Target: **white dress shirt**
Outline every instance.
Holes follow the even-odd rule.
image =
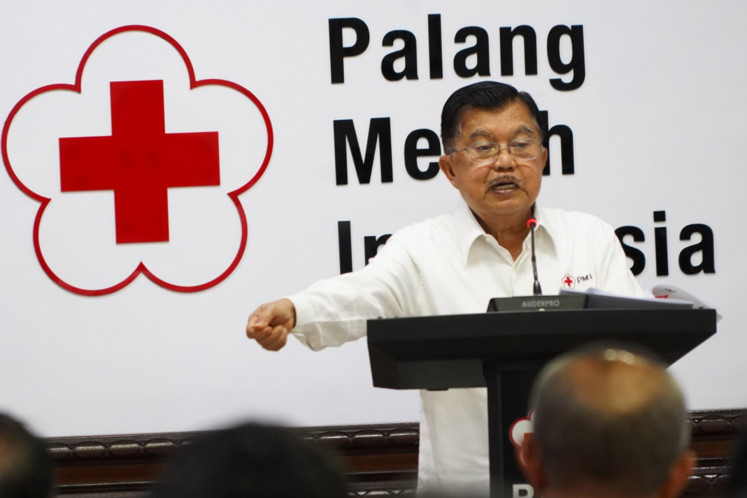
[[[486,234],[466,204],[461,202],[455,211],[411,225],[395,233],[363,269],[318,282],[302,292],[290,297],[295,306],[297,322],[292,334],[313,350],[334,346],[366,336],[366,319],[484,312],[491,298],[533,294],[530,236],[525,239],[521,253],[516,260],[491,236]],[[420,491],[455,492],[473,495],[487,495],[489,486],[487,396],[484,387],[443,391],[421,391],[421,407],[418,485]],[[539,279],[544,294],[556,294],[563,286],[579,289],[597,288],[622,294],[640,296],[643,292],[628,268],[626,258],[612,227],[592,214],[537,207],[536,252]]]

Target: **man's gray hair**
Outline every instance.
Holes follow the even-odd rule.
[[[648,353],[595,345],[563,355],[546,366],[536,380],[530,397],[536,441],[548,485],[566,487],[590,481],[636,492],[652,492],[663,485],[673,465],[688,447],[690,438],[685,402],[681,389],[659,360]],[[627,375],[633,376],[621,381]]]

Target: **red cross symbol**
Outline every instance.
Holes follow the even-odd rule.
[[[571,287],[574,282],[574,280],[568,275],[566,275],[563,281],[567,287]]]
[[[62,192],[107,190],[114,190],[116,243],[159,242],[169,241],[168,206],[168,188],[175,187],[216,186],[220,184],[218,132],[178,133],[165,133],[163,81],[110,82],[112,136],[59,138],[61,185]]]

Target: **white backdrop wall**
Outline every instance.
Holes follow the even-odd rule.
[[[245,319],[258,304],[293,292],[340,271],[338,222],[350,222],[353,268],[364,265],[364,238],[390,233],[411,222],[452,209],[458,195],[444,178],[417,179],[406,170],[405,141],[414,130],[438,130],[442,103],[457,87],[486,78],[502,80],[532,93],[552,126],[563,125],[572,133],[573,174],[563,174],[560,138],[551,139],[551,173],[545,177],[540,199],[544,204],[593,212],[642,239],[626,238],[643,287],[666,282],[690,290],[722,313],[718,334],[672,367],[694,409],[743,407],[747,310],[738,296],[745,277],[741,223],[732,223],[745,208],[743,141],[747,130],[746,5],[728,0],[641,0],[612,4],[592,0],[536,1],[315,1],[39,1],[5,0],[0,18],[0,103],[5,171],[0,177],[0,408],[22,417],[46,436],[198,430],[245,417],[272,419],[299,426],[416,421],[417,393],[372,389],[364,340],[314,354],[294,341],[281,353],[267,353],[244,338]],[[60,138],[111,136],[110,82],[163,81],[166,134],[219,131],[220,184],[168,189],[168,241],[116,243],[113,191],[62,193]],[[353,152],[335,153],[335,122],[351,122],[364,155],[371,123],[388,123],[391,134],[391,181],[385,181],[386,147],[376,147],[370,183],[362,184],[355,172]],[[536,36],[536,49],[516,36],[511,76],[505,34],[522,26]],[[337,185],[336,164],[346,156],[348,184]],[[415,165],[424,173],[439,154],[423,152]],[[344,70],[344,82],[332,83],[334,66]],[[464,77],[454,67],[455,58],[462,73],[480,67],[484,73]],[[334,62],[335,49],[352,54]],[[681,241],[681,232],[690,225],[694,233]],[[149,271],[136,271],[141,260]]]

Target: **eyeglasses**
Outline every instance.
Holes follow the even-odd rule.
[[[507,146],[502,146],[495,142],[479,142],[464,148],[453,151],[452,154],[458,152],[466,151],[467,156],[474,165],[479,166],[491,164],[497,160],[501,149],[505,147],[511,156],[518,160],[525,161],[529,161],[537,158],[540,154],[543,146],[539,140],[531,138],[522,138],[511,141]]]

